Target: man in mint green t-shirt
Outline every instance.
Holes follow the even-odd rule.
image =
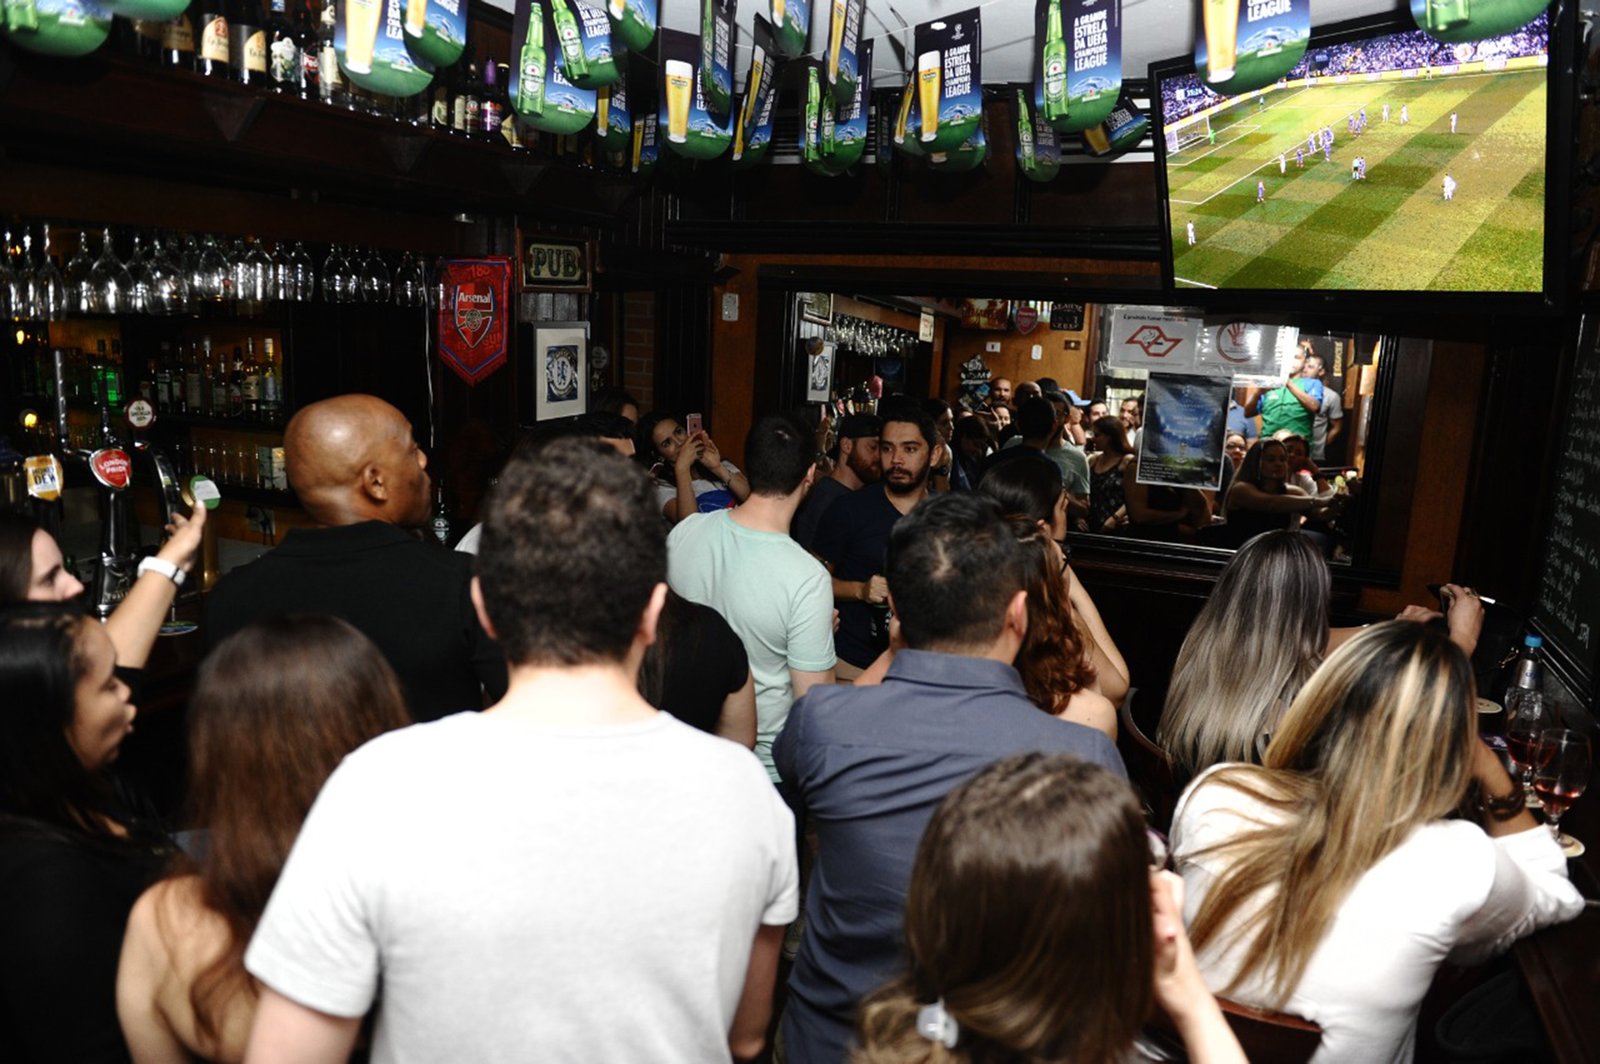
[[[774,781],[780,779],[772,763],[771,744],[787,719],[791,703],[815,684],[834,682],[833,595],[829,571],[788,535],[793,516],[815,476],[814,435],[798,420],[785,415],[768,415],[757,422],[746,439],[744,471],[750,483],[751,495],[735,509],[691,515],[676,525],[668,538],[668,583],[681,597],[717,609],[743,642],[754,678],[757,708],[756,752]]]

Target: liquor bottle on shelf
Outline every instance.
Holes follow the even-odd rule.
[[[298,95],[302,90],[303,70],[297,32],[288,17],[287,0],[272,0],[267,29],[268,73],[270,82],[275,91],[281,94]]]
[[[242,408],[243,417],[253,420],[259,420],[261,411],[261,370],[255,354],[254,338],[250,336],[247,340],[246,356],[243,367],[243,377],[241,386]]]
[[[161,61],[166,66],[193,69],[196,61],[194,21],[187,9],[162,25]]]
[[[105,365],[102,394],[107,402],[119,407],[126,397],[123,370],[123,358],[120,340],[114,339],[110,343],[110,355]]]
[[[281,383],[275,363],[273,338],[267,336],[263,341],[263,363],[260,380],[260,420],[269,423],[276,423],[281,415],[282,398],[281,393]]]
[[[481,99],[479,95],[477,66],[470,58],[471,52],[469,48],[464,54],[461,61],[461,77],[453,103],[452,129],[457,133],[471,137],[476,135],[481,121]]]
[[[155,368],[155,402],[158,413],[165,414],[172,413],[176,405],[173,401],[173,375],[172,354],[170,342],[162,340]]]
[[[195,5],[197,31],[196,54],[196,70],[203,75],[221,78],[231,78],[230,52],[231,44],[228,12],[224,0],[199,0]]]
[[[480,134],[483,139],[492,142],[498,142],[501,138],[501,125],[506,114],[506,98],[499,81],[499,65],[491,61],[484,64],[484,87],[480,105]]]
[[[231,370],[223,375],[226,379],[226,416],[236,419],[242,417],[244,410],[243,392],[244,372],[244,360],[242,348],[235,344]]]
[[[206,412],[209,416],[217,418],[226,418],[229,412],[228,381],[228,367],[226,355],[211,348],[209,336],[206,340],[207,354],[207,368],[206,377],[209,384],[210,403]]]
[[[440,70],[430,91],[429,125],[436,130],[451,132],[453,111],[452,97],[456,76],[457,66],[453,64]]]
[[[350,102],[344,81],[338,66],[335,45],[336,19],[336,6],[333,0],[324,0],[319,22],[318,37],[319,61],[318,65],[319,87],[319,97],[322,102],[331,106],[349,108]]]
[[[266,22],[260,0],[236,0],[230,16],[230,54],[234,77],[241,83],[259,87],[269,84]]]
[[[201,359],[199,348],[195,343],[190,343],[188,360],[185,366],[182,412],[191,415],[201,415],[207,407],[204,376],[204,365]]]
[[[295,0],[293,19],[293,33],[301,68],[297,87],[298,95],[303,99],[314,99],[318,97],[320,72],[319,39],[311,17],[308,0]]]
[[[129,23],[128,51],[136,58],[153,64],[161,62],[165,23],[152,20],[134,20]]]

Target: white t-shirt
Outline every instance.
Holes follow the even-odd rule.
[[[731,508],[737,501],[726,483],[696,478],[690,482],[700,512],[711,512]],[[664,512],[667,505],[677,497],[675,482],[664,483],[657,479],[655,484],[658,506]],[[739,472],[738,466],[724,460],[723,467],[730,478]],[[670,468],[667,475],[672,476]]]
[[[794,697],[790,671],[821,672],[835,667],[832,581],[824,565],[787,535],[748,529],[734,521],[729,510],[711,514],[694,514],[675,525],[668,539],[668,581],[673,590],[686,599],[716,609],[743,642],[754,679],[758,722],[756,752],[773,780],[779,779],[771,755],[771,743],[786,722]]]
[[[1412,1060],[1419,1006],[1441,962],[1477,962],[1541,927],[1574,918],[1583,910],[1582,898],[1567,879],[1566,861],[1546,827],[1491,839],[1477,824],[1455,819],[1425,824],[1359,879],[1343,903],[1283,1011],[1317,1022],[1325,1032],[1312,1064],[1403,1064]],[[1171,835],[1174,866],[1185,881],[1185,922],[1191,922],[1226,861],[1222,855],[1192,855],[1250,829],[1250,818],[1271,822],[1275,812],[1226,785],[1201,786],[1216,768],[1199,775],[1180,800]],[[1197,957],[1207,985],[1220,993],[1242,964],[1244,940],[1226,931]],[[1267,980],[1257,978],[1230,995],[1242,1003],[1272,1008]]]
[[[697,1062],[728,1059],[727,1038],[759,925],[785,925],[796,916],[798,895],[792,817],[749,752],[660,713],[639,724],[586,729],[553,729],[494,714],[465,713],[380,736],[346,758],[316,799],[246,954],[246,968],[263,983],[304,1006],[343,1018],[366,1014],[381,989],[373,1062],[628,1061]]]

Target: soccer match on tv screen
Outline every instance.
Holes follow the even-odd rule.
[[[1301,62],[1274,86],[1236,96],[1219,96],[1193,73],[1160,78],[1175,284],[1192,288],[1508,292],[1538,292],[1543,287],[1548,20],[1543,16],[1514,33],[1474,43],[1444,44],[1418,30],[1308,48]]]

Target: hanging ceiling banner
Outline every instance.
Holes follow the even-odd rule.
[[[719,121],[709,110],[702,78],[696,76],[696,59],[700,52],[701,41],[691,34],[662,28],[658,33],[661,61],[660,107],[658,113],[658,124],[665,147],[678,155],[692,159],[710,159],[724,154],[732,141],[735,116],[730,105],[725,119]]]
[[[505,257],[446,260],[441,264],[439,282],[443,298],[439,307],[438,348],[441,360],[469,384],[475,384],[505,364],[507,356],[508,324],[511,260]]]
[[[798,58],[805,50],[808,38],[811,7],[810,0],[770,0],[770,19],[774,32],[774,46],[778,55],[786,59]]]
[[[658,29],[658,0],[608,0],[607,11],[615,38],[629,50],[638,53],[648,49]]]
[[[1509,34],[1527,25],[1550,6],[1547,0],[1410,0],[1410,7],[1417,26],[1438,40],[1448,43],[1469,43]]]
[[[1017,132],[1016,160],[1019,170],[1030,180],[1042,183],[1052,180],[1060,170],[1060,150],[1056,132],[1029,103],[1029,87],[1018,85],[1012,93]]]
[[[633,138],[630,165],[631,172],[639,176],[647,177],[654,171],[659,155],[658,136],[658,116],[653,112],[632,115]]]
[[[1284,77],[1302,59],[1310,34],[1310,0],[1204,0],[1199,4],[1201,28],[1195,35],[1195,64],[1199,76],[1213,92],[1233,95],[1265,87]]]
[[[191,0],[108,0],[100,5],[113,15],[119,15],[132,21],[168,22],[182,14],[189,8]],[[10,0],[4,4],[8,14],[13,7],[22,8],[35,6],[36,2],[20,2],[16,0]]]
[[[566,47],[563,41],[564,72],[572,84],[581,88],[596,89],[616,83],[622,74],[613,45],[610,21],[603,0],[570,0],[573,6],[579,38],[578,61],[568,65]]]
[[[921,148],[930,153],[959,151],[973,137],[979,126],[982,112],[980,9],[974,8],[948,17],[917,25],[914,32]]]
[[[596,131],[606,152],[614,157],[620,165],[631,145],[633,136],[633,117],[629,109],[625,76],[614,84],[597,90]]]
[[[919,87],[914,70],[907,73],[905,83],[897,98],[892,140],[894,149],[909,155],[918,156],[925,154],[921,144],[920,125]]]
[[[1136,148],[1150,131],[1150,121],[1125,88],[1119,95],[1116,105],[1104,123],[1082,131],[1082,138],[1089,154],[1096,157],[1114,157]]]
[[[459,60],[466,44],[467,24],[464,0],[406,0],[404,29],[406,47],[415,59],[436,69],[452,65]]]
[[[732,111],[735,0],[700,0],[702,10],[698,76],[700,94],[714,120],[720,124],[725,123]]]
[[[551,48],[548,43],[557,40],[554,16],[542,0],[518,0],[514,17],[512,40],[524,42],[507,88],[513,107],[522,123],[534,129],[557,134],[575,133],[585,128],[594,118],[597,102],[595,90],[575,87],[563,73],[560,48]]]
[[[969,139],[948,152],[930,152],[928,156],[928,164],[930,168],[943,172],[964,172],[974,169],[983,162],[987,155],[987,117],[982,115],[976,129]]]
[[[855,96],[855,84],[865,63],[860,56],[860,33],[865,0],[830,0],[829,43],[826,55],[827,68],[824,88],[840,108],[849,105]]]
[[[406,44],[403,0],[338,0],[335,41],[338,66],[350,82],[372,93],[397,97],[407,97],[422,91],[432,82],[433,70],[414,59]]]
[[[775,35],[771,23],[759,14],[754,17],[751,61],[738,118],[733,147],[732,160],[736,167],[741,168],[754,165],[764,158],[771,144],[773,128],[773,106],[779,62],[775,54]]]
[[[1078,132],[1103,122],[1113,108],[1122,85],[1120,0],[1038,0],[1036,7],[1036,38],[1040,43],[1035,60],[1034,109],[1059,132]]]
[[[108,37],[112,22],[112,11],[91,0],[4,0],[4,24],[8,39],[22,49],[41,54],[66,57],[83,56],[99,48]]]
[[[815,159],[807,158],[806,167],[813,172],[829,176],[841,174],[860,161],[865,149],[870,95],[872,41],[862,45],[862,76],[856,80],[856,92],[849,104],[835,111],[831,98],[819,85],[819,133]],[[810,76],[808,72],[808,96],[809,100]]]

